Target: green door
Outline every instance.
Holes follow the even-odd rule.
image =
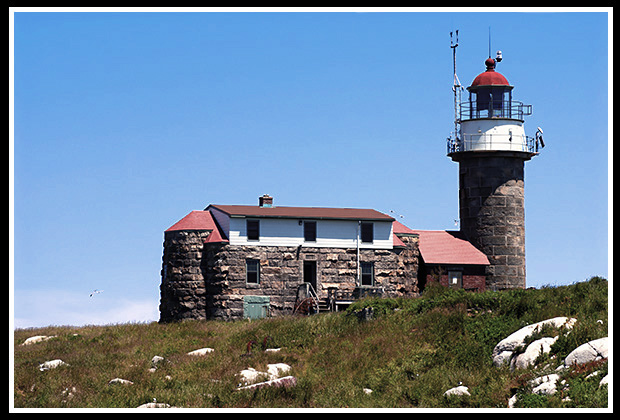
[[[270,299],[269,296],[244,296],[243,309],[244,315],[243,313],[244,318],[257,319],[263,318],[268,316],[269,314]]]

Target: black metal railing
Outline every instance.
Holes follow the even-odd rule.
[[[469,135],[465,134],[464,138],[460,138],[452,136],[447,139],[447,154],[471,151],[496,151],[500,150],[511,151],[517,151],[533,153],[537,153],[539,146],[533,137],[525,136],[520,136],[517,138],[503,134],[494,134],[482,133],[484,134]]]
[[[523,120],[525,115],[532,115],[532,105],[527,105],[515,100],[507,101],[497,101],[493,100],[483,101],[479,101],[473,100],[460,103],[460,121],[467,120],[485,118],[506,118]]]

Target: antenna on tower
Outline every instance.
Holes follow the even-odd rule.
[[[488,57],[491,58],[491,28],[489,25],[488,32]]]
[[[450,32],[451,46],[453,53],[453,87],[452,89],[454,93],[454,138],[458,144],[458,129],[459,119],[458,114],[459,108],[461,101],[461,97],[462,87],[457,75],[456,68],[456,50],[458,46],[458,28],[455,32],[455,39],[453,39],[453,32]]]

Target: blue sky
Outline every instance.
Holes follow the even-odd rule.
[[[15,328],[156,321],[158,312],[163,231],[191,211],[204,209],[208,204],[256,204],[259,196],[269,192],[281,206],[361,207],[402,214],[404,224],[417,229],[453,229],[458,215],[458,165],[447,158],[445,141],[453,127],[452,60],[449,32],[459,28],[457,75],[466,87],[484,68],[490,26],[492,51],[502,50],[504,58],[497,68],[514,86],[513,98],[533,106],[533,114],[525,119],[526,134],[533,136],[538,125],[544,129],[546,148],[525,166],[527,286],[570,284],[597,275],[608,277],[610,182],[609,140],[610,60],[608,15],[612,9],[490,12],[402,11],[286,12],[124,12],[38,12],[34,9],[14,9],[13,104],[14,119],[10,155],[11,253],[10,283]],[[89,298],[95,288],[104,292]]]

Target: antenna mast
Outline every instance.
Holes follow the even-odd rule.
[[[458,46],[458,28],[455,32],[455,40],[453,40],[453,32],[450,32],[451,44],[451,48],[453,52],[453,87],[452,89],[454,93],[454,137],[458,143],[458,125],[460,121],[458,116],[459,114],[459,108],[461,101],[461,95],[462,87],[458,78],[456,71],[456,50]]]

